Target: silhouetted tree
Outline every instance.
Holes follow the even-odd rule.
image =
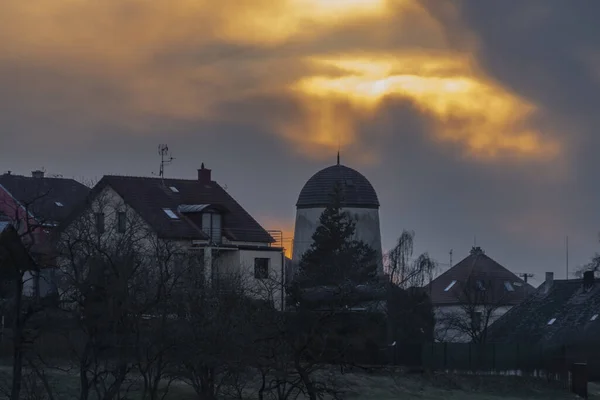
[[[372,282],[377,276],[377,258],[376,251],[366,243],[355,238],[356,224],[350,215],[342,209],[343,195],[340,185],[336,185],[332,194],[330,203],[320,216],[319,225],[312,237],[313,243],[303,255],[299,265],[299,275],[296,283],[301,287],[335,286],[347,283],[357,285]]]

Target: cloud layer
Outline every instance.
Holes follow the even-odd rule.
[[[291,230],[294,203],[304,181],[332,160],[339,145],[345,162],[363,170],[381,194],[385,244],[388,248],[403,228],[415,229],[423,247],[443,260],[451,247],[466,254],[474,236],[520,269],[559,268],[564,234],[571,233],[573,246],[581,243],[579,260],[583,262],[595,247],[595,205],[600,196],[595,188],[596,136],[600,57],[592,38],[598,34],[593,18],[599,7],[592,2],[569,7],[556,0],[532,1],[523,6],[476,0],[440,3],[436,0],[180,0],[158,1],[132,0],[4,0],[0,19],[0,120],[3,168],[28,171],[44,165],[70,175],[98,176],[107,173],[148,174],[154,165],[155,144],[167,141],[177,152],[172,174],[188,175],[201,159],[211,163],[239,200],[271,227]],[[251,186],[246,175],[256,178]]]

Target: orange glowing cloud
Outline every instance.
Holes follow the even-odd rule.
[[[468,58],[455,54],[441,54],[405,53],[392,57],[374,54],[369,57],[346,55],[324,58],[312,58],[308,60],[324,68],[333,66],[338,71],[329,75],[325,74],[306,77],[293,84],[293,89],[309,102],[348,102],[354,106],[357,113],[374,113],[386,97],[396,96],[410,100],[423,112],[435,119],[435,138],[441,141],[461,143],[472,155],[479,157],[494,157],[507,153],[533,157],[553,157],[559,152],[559,143],[544,140],[541,133],[527,127],[527,119],[536,108],[477,71]],[[319,108],[312,119],[328,121],[336,120],[330,108]],[[349,127],[325,126],[330,141],[336,136],[348,134]]]
[[[236,112],[223,113],[223,104],[251,102],[260,96],[289,97],[299,106],[295,118],[281,118],[268,112],[242,122],[261,125],[281,136],[308,157],[330,157],[338,146],[348,146],[362,139],[358,124],[377,115],[385,99],[397,97],[412,103],[432,124],[432,138],[435,143],[460,145],[470,155],[489,160],[507,154],[537,159],[549,159],[560,152],[560,144],[544,137],[529,122],[537,107],[488,77],[469,56],[470,49],[455,49],[447,42],[445,27],[417,0],[181,0],[157,1],[135,0],[4,0],[0,17],[0,64],[19,67],[26,65],[99,83],[96,87],[113,89],[117,94],[109,104],[93,102],[94,92],[80,101],[64,105],[65,118],[73,118],[78,108],[111,110],[102,114],[102,118],[113,118],[112,124],[134,125],[143,133],[145,116],[181,120],[240,121]],[[60,102],[63,97],[58,91],[47,96]],[[365,161],[373,161],[377,155],[364,151]],[[40,89],[32,83],[32,93]]]

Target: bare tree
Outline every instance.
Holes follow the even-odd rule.
[[[431,280],[437,266],[435,262],[425,253],[421,254],[414,260],[413,255],[415,232],[404,230],[400,236],[394,248],[387,253],[385,257],[386,272],[390,283],[404,289],[412,287],[422,287]]]
[[[441,341],[470,341],[476,343],[486,343],[488,328],[498,314],[499,309],[506,305],[506,299],[504,287],[496,287],[493,280],[482,276],[471,276],[464,282],[456,282],[457,287],[453,292],[457,305],[441,312],[438,318],[438,330],[436,334]]]
[[[126,379],[134,367],[134,333],[144,309],[155,294],[148,280],[157,277],[159,268],[152,252],[152,236],[143,220],[121,203],[116,203],[107,191],[95,197],[84,211],[61,232],[55,243],[60,255],[60,265],[63,275],[63,285],[61,295],[61,306],[67,311],[68,321],[66,334],[72,338],[70,350],[75,359],[80,381],[80,399],[87,399],[91,392],[95,392],[97,398],[107,400],[118,398],[123,390]]]
[[[11,264],[8,271],[4,271],[10,283],[11,288],[3,305],[4,310],[3,314],[9,314],[13,354],[12,359],[12,378],[10,394],[10,399],[15,400],[20,399],[23,376],[24,355],[38,333],[34,330],[29,328],[30,321],[44,309],[44,303],[40,300],[39,291],[40,268],[52,262],[50,249],[47,245],[48,241],[49,228],[54,222],[39,216],[37,211],[47,202],[51,190],[40,185],[18,201],[13,198],[4,198],[1,205],[4,213],[18,234],[21,243],[32,258],[32,263],[15,263]],[[33,297],[24,290],[28,287],[33,287],[34,291]]]

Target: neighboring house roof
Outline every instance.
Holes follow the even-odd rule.
[[[19,175],[7,174],[0,175],[0,186],[4,188],[21,206],[26,207],[30,213],[38,222],[45,223],[59,223],[66,219],[71,212],[84,200],[90,189],[84,185],[72,179],[47,177],[28,177]]]
[[[529,294],[534,291],[533,287],[488,256],[478,247],[474,247],[468,256],[432,281],[427,287],[433,305],[447,305],[462,304],[463,293],[467,290],[464,285],[473,284],[481,279],[488,294],[486,298],[504,305],[514,305],[519,303]]]
[[[351,168],[338,164],[324,169],[318,172],[310,178],[301,191],[296,206],[299,208],[316,208],[325,207],[331,202],[331,198],[336,182],[340,184],[342,189],[343,197],[342,207],[371,208],[379,208],[380,204],[375,190],[367,178],[357,171]]]
[[[90,195],[91,199],[108,185],[123,199],[125,203],[137,212],[141,218],[145,220],[160,237],[167,238],[202,240],[209,238],[201,229],[202,225],[201,215],[196,212],[189,213],[185,212],[190,210],[190,205],[198,205],[197,209],[192,211],[205,210],[207,205],[217,209],[223,213],[223,236],[232,241],[263,243],[273,243],[274,239],[252,216],[215,181],[204,182],[199,180],[149,178],[149,177],[111,176],[103,176]],[[169,209],[180,219],[172,219],[163,209]],[[180,210],[179,206],[185,206]]]
[[[488,329],[487,337],[488,341],[500,343],[512,343],[533,344],[549,347],[585,342],[591,340],[597,342],[600,337],[600,284],[592,279],[592,284],[588,288],[584,287],[583,280],[556,280],[552,282],[545,282],[530,296],[520,304],[514,307],[491,325]]]

